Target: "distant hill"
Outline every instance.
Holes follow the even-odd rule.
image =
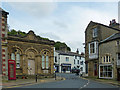
[[[17,31],[13,29],[9,31],[8,30],[8,35],[17,36],[23,37],[27,35],[27,33],[19,30]],[[55,45],[54,46],[56,50],[61,50],[61,47],[63,47],[67,49],[67,51],[71,51],[71,48],[66,45],[66,43],[63,43],[59,41],[55,42]],[[37,36],[39,39],[48,40],[50,39],[42,37],[38,35]]]

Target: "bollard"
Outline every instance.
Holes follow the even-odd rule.
[[[36,75],[36,84],[37,82],[37,73]]]
[[[56,79],[56,71],[55,73],[55,81]]]

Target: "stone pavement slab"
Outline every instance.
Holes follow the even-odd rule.
[[[55,78],[47,78],[41,79],[37,79],[37,83],[36,84],[36,80],[34,79],[19,79],[15,80],[3,81],[2,86],[2,88],[11,88],[15,86],[25,85],[38,84],[39,83],[52,82],[57,81],[65,79],[61,77],[57,77],[55,81]]]

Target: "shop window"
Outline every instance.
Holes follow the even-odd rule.
[[[112,78],[113,77],[112,74],[113,74],[112,65],[106,65],[102,66],[101,64],[100,69],[100,78]]]

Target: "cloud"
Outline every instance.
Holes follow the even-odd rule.
[[[60,28],[67,28],[67,24],[66,24],[62,22],[59,21],[61,20],[57,21],[52,22]]]
[[[62,39],[58,36],[54,34],[56,33],[50,32],[46,32],[48,33],[39,33],[40,36],[48,38],[56,41],[57,41]]]
[[[57,4],[54,2],[10,2],[9,5],[16,9],[21,11],[25,13],[29,13],[27,14],[32,15],[35,17],[39,17],[40,18],[41,17],[48,16],[54,12],[57,7]]]
[[[13,19],[14,17],[12,19],[11,23],[12,27],[16,27],[19,30],[21,27],[23,31],[25,27],[25,29],[29,30],[32,28],[36,32],[34,33],[41,35],[39,36],[46,37],[52,39],[61,41],[67,43],[67,45],[71,47],[72,51],[76,51],[77,47],[82,52],[84,51],[83,44],[81,44],[85,42],[85,33],[84,33],[87,26],[91,20],[95,22],[101,23],[104,24],[109,25],[109,21],[113,19],[114,18],[118,19],[117,16],[117,12],[115,15],[114,9],[115,11],[116,7],[110,5],[106,6],[109,7],[110,10],[106,9],[108,10],[102,8],[102,11],[100,6],[99,9],[93,8],[95,7],[90,8],[84,7],[77,5],[70,5],[72,6],[67,5],[61,8],[57,3],[33,3],[35,4],[29,3],[21,3],[15,4],[13,3],[9,5],[11,5],[16,9],[18,9],[20,14],[22,12],[29,13],[29,16],[32,15],[30,18],[29,17],[25,17],[27,18],[31,20],[32,22],[21,21],[20,23],[19,18],[15,19]],[[106,7],[105,4],[101,4],[102,6],[102,7]],[[41,18],[39,19],[35,19],[36,17],[39,18],[39,17]],[[57,11],[57,14],[54,12]],[[42,18],[40,17],[44,17],[45,18]],[[111,9],[111,6],[113,8]],[[29,27],[30,29],[28,29]],[[12,23],[13,22],[15,23]]]

